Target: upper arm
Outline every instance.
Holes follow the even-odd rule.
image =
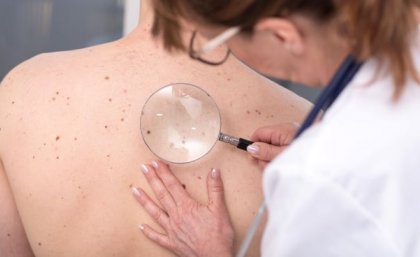
[[[12,73],[8,75],[0,85],[0,255],[3,257],[33,257],[34,255],[31,249],[20,218],[11,188],[7,176],[5,168],[2,161],[2,154],[7,148],[7,131],[9,131],[11,127],[8,117],[11,110],[10,102],[12,101],[13,91],[13,81],[16,76]]]
[[[27,238],[15,203],[14,198],[9,185],[4,168],[0,160],[0,201],[1,205],[0,212],[0,252],[2,257],[34,257]]]

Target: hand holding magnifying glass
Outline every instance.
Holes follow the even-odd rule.
[[[190,84],[180,83],[168,85],[160,89],[151,95],[144,105],[141,116],[141,133],[145,143],[154,154],[163,160],[174,163],[186,163],[194,161],[206,155],[213,147],[218,140],[233,145],[242,150],[246,150],[249,145],[254,144],[251,141],[227,135],[221,132],[221,119],[219,110],[216,104],[209,94],[199,87]]]

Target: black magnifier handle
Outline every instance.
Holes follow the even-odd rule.
[[[221,141],[235,146],[238,148],[246,151],[248,146],[254,143],[254,142],[241,138],[235,137],[222,133],[220,133],[219,136],[219,141]]]

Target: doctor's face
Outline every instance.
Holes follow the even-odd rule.
[[[298,21],[303,24],[298,28],[297,22],[284,19],[273,18],[261,22],[256,25],[252,33],[241,32],[224,42],[234,56],[256,71],[269,76],[295,82],[309,86],[318,87],[326,85],[341,62],[347,54],[343,48],[339,47],[333,42],[329,42],[328,37],[323,38],[322,30],[317,28],[315,32],[313,26],[306,20]],[[229,28],[221,28],[202,25],[196,25],[198,34],[207,39],[210,40],[227,30]],[[313,30],[309,33],[306,33],[307,30]],[[329,52],[324,51],[327,47]]]

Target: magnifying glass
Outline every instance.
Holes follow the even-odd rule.
[[[217,141],[221,141],[233,145],[242,150],[246,150],[247,146],[254,143],[248,140],[228,135],[221,132],[221,118],[219,110],[215,102],[209,94],[202,89],[192,84],[180,83],[170,84],[158,90],[149,97],[144,106],[141,115],[140,127],[142,136],[149,149],[158,157],[166,161],[179,164],[184,163],[188,163],[199,159],[205,155],[213,148]]]

